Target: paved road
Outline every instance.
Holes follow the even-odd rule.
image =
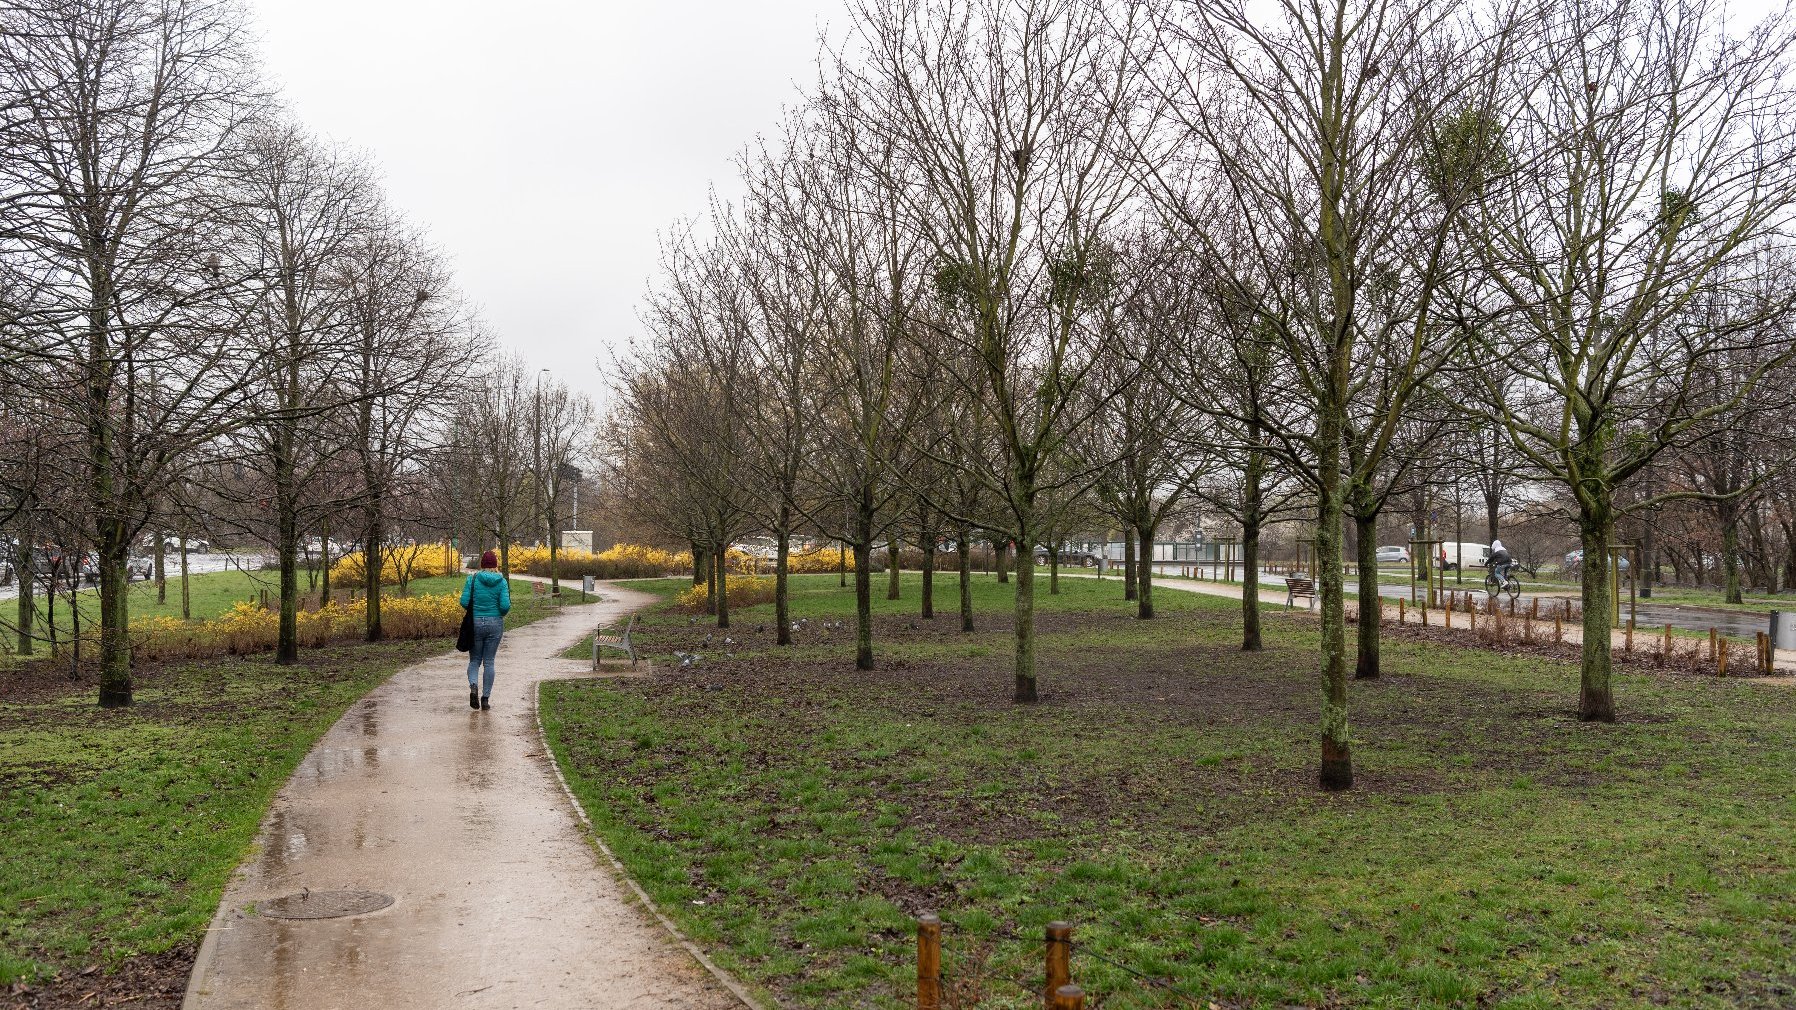
[[[185,1010],[387,1008],[668,1008],[716,1010],[740,1005],[625,898],[625,888],[598,864],[540,746],[534,715],[535,686],[543,679],[590,675],[586,663],[551,657],[593,628],[653,598],[608,586],[604,603],[576,607],[505,636],[491,712],[466,707],[465,658],[454,652],[405,669],[364,698],[315,746],[278,797],[262,827],[257,856],[245,864],[227,889],[190,981]],[[313,920],[274,919],[245,909],[302,890],[364,890],[392,896],[394,904],[367,915]]]

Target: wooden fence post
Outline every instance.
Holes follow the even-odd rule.
[[[937,915],[923,915],[917,919],[918,960],[917,965],[917,1000],[918,1010],[941,1010],[941,921]]]
[[[1631,654],[1635,628],[1635,621],[1631,619],[1627,622],[1624,641],[1624,654]]]
[[[1048,1004],[1049,1010],[1084,1010],[1085,1001],[1083,992],[1080,987],[1070,984],[1059,987],[1053,994]]]
[[[1554,639],[1556,645],[1563,641],[1563,630],[1561,617],[1555,613],[1554,620]]]
[[[1053,1007],[1055,994],[1070,984],[1070,957],[1072,938],[1072,926],[1064,921],[1055,921],[1047,924],[1045,932],[1045,946],[1044,953],[1046,985],[1044,991],[1044,1005]]]
[[[1449,629],[1452,627],[1452,620],[1453,608],[1450,604],[1442,609],[1442,613],[1443,627]]]
[[[1668,622],[1664,627],[1661,651],[1661,656],[1668,662],[1670,658],[1672,649],[1672,627]]]
[[[1767,634],[1761,631],[1755,633],[1755,641],[1757,652],[1757,668],[1761,675],[1769,673],[1768,655],[1766,648]]]
[[[1530,620],[1537,620],[1539,615],[1539,597],[1536,597],[1531,600],[1530,613]]]
[[[1717,629],[1712,627],[1709,631],[1709,658],[1712,662],[1716,659],[1718,652],[1718,633]]]
[[[1720,644],[1717,654],[1717,677],[1725,677],[1727,674],[1728,648],[1727,644],[1724,639]]]
[[[1406,599],[1400,597],[1398,601],[1399,603],[1399,624],[1406,623]]]

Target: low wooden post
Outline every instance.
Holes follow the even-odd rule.
[[[1563,641],[1563,629],[1561,619],[1559,615],[1554,615],[1554,639],[1556,645]]]
[[[1631,654],[1635,628],[1635,624],[1634,620],[1630,618],[1627,623],[1625,632],[1624,643],[1624,654]]]
[[[1470,632],[1475,636],[1477,632],[1477,612],[1473,610],[1468,614]]]
[[[1668,622],[1664,627],[1661,648],[1661,657],[1667,661],[1670,659],[1672,647],[1672,627]]]
[[[938,916],[931,914],[917,918],[917,939],[918,951],[917,974],[917,1000],[918,1010],[941,1010],[941,921]]]
[[[1072,926],[1064,921],[1055,921],[1047,924],[1045,931],[1044,972],[1045,980],[1044,1003],[1052,1008],[1054,996],[1061,988],[1070,985],[1070,958],[1072,939]]]
[[[1761,631],[1755,633],[1755,640],[1757,656],[1757,667],[1760,674],[1769,674],[1769,666],[1766,646],[1767,634]]]
[[[1080,987],[1069,984],[1060,987],[1054,992],[1048,1004],[1048,1010],[1084,1010],[1085,1002],[1084,993]]]
[[[1453,607],[1450,604],[1442,609],[1442,613],[1443,627],[1449,629],[1452,627],[1452,615],[1454,611]]]
[[[1717,654],[1717,677],[1725,677],[1727,674],[1728,648],[1726,641],[1722,639]]]
[[[1535,597],[1531,602],[1529,620],[1537,620],[1539,616],[1539,597]]]
[[[1428,627],[1428,609],[1424,604],[1420,609],[1420,622],[1423,627]]]
[[[1717,656],[1718,633],[1717,629],[1712,627],[1709,631],[1709,660],[1714,661]]]
[[[1517,601],[1517,597],[1511,597],[1508,604],[1509,610],[1509,616],[1513,617],[1516,616]]]
[[[1399,624],[1406,623],[1407,619],[1406,612],[1406,600],[1400,597],[1398,600],[1399,606]]]

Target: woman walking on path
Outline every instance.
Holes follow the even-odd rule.
[[[460,597],[461,606],[472,610],[474,632],[473,645],[469,652],[468,676],[470,708],[488,709],[495,676],[495,656],[503,634],[503,618],[512,608],[508,581],[496,570],[499,562],[495,552],[489,549],[481,556],[481,571],[468,576]],[[484,663],[484,682],[476,679]]]

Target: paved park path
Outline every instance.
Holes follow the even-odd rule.
[[[464,654],[452,653],[406,668],[357,703],[315,746],[280,793],[262,827],[257,851],[229,884],[191,977],[184,1009],[334,1010],[352,1008],[571,1008],[722,1010],[742,1005],[667,936],[597,859],[540,744],[533,708],[539,680],[591,675],[589,662],[553,658],[603,620],[610,621],[653,600],[644,594],[607,585],[602,603],[574,606],[530,626],[505,632],[490,712],[468,708]],[[272,919],[246,909],[301,890],[375,892],[393,897],[392,905],[369,914],[323,919]]]
[[[1238,599],[1243,596],[1244,588],[1240,582],[1201,581],[1178,578],[1155,578],[1154,590],[1168,589]],[[1661,625],[1637,625],[1634,640],[1636,651],[1652,650]],[[1283,588],[1270,588],[1262,584],[1259,597],[1263,605],[1283,609],[1288,595]],[[1776,649],[1773,658],[1776,669],[1783,672],[1796,667],[1796,650]],[[1563,641],[1573,645],[1582,642],[1581,624],[1573,623],[1562,626]],[[1471,636],[1470,625],[1463,614],[1453,619],[1451,633]],[[1743,678],[1780,686],[1796,687],[1796,679],[1781,676],[1773,678]],[[1397,623],[1399,613],[1395,601],[1387,598],[1384,616],[1386,622]],[[1423,622],[1419,610],[1408,608],[1403,623],[1419,625]],[[1616,629],[1612,634],[1612,644],[1619,653],[1626,641],[1625,632]],[[1538,624],[1550,638],[1551,618],[1546,617]],[[1440,610],[1430,610],[1433,625],[1440,630]],[[1358,604],[1356,594],[1350,590],[1347,603],[1351,606]],[[1476,593],[1472,599],[1481,603],[1484,594]],[[1070,577],[1093,577],[1074,573]],[[1462,600],[1466,591],[1457,589]],[[1348,648],[1351,656],[1351,639]],[[1064,571],[1061,577],[1069,577]]]

